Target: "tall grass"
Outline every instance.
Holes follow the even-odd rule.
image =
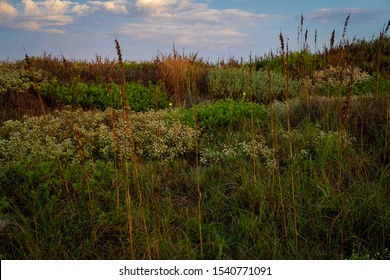
[[[160,54],[155,58],[155,62],[159,79],[163,81],[165,88],[171,95],[172,100],[177,107],[185,107],[193,105],[195,102],[195,96],[201,96],[205,88],[204,82],[209,66],[201,60],[197,58],[197,54],[193,54],[187,55],[178,53],[174,47],[172,53],[168,54]]]
[[[280,33],[279,37],[281,45],[281,60],[283,64],[284,68],[285,82],[285,98],[287,121],[287,126],[289,149],[290,166],[291,184],[291,190],[293,214],[294,226],[295,243],[295,247],[296,255],[300,254],[299,253],[298,235],[297,218],[297,212],[296,197],[295,186],[294,163],[294,156],[292,139],[291,132],[292,134],[291,127],[290,113],[291,114],[290,108],[289,85],[288,59],[289,52],[287,43],[286,51],[285,53],[285,48],[284,39],[282,33]]]

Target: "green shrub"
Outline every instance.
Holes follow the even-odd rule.
[[[353,91],[355,95],[362,96],[374,94],[376,93],[376,78],[374,77],[370,77],[370,78],[364,81],[357,83],[353,85]],[[382,76],[378,76],[378,87],[379,93],[386,93],[390,87],[390,80]]]
[[[211,94],[218,98],[228,98],[238,100],[242,98],[245,91],[247,98],[250,98],[249,70],[245,68],[215,68],[209,72],[207,79],[208,89]],[[268,88],[268,75],[266,71],[254,71],[252,77],[253,101],[258,102],[268,102],[271,98]],[[284,93],[285,83],[283,74],[274,72],[271,72],[271,92],[273,99],[284,100]],[[298,89],[298,82],[294,80],[290,79],[289,82],[291,96],[295,96]]]
[[[0,65],[0,95],[5,94],[24,94],[29,93],[32,89],[39,90],[44,86],[48,84],[49,80],[46,73],[41,69],[34,68],[28,69],[25,67],[18,67],[14,64],[2,63]]]
[[[211,104],[201,104],[196,106],[196,112],[200,127],[204,129],[213,129],[238,128],[244,119],[250,120],[252,116],[256,124],[267,119],[267,109],[262,105],[256,103],[240,102],[229,99],[226,100],[222,100]],[[194,113],[195,109],[191,108],[184,113],[185,122],[194,127]]]
[[[126,83],[125,88],[126,95],[128,99],[129,107],[130,105],[131,110],[138,112],[142,111],[143,112],[156,108],[159,109],[167,108],[168,104],[168,97],[166,93],[160,90],[160,85],[153,86],[150,82],[148,88],[138,83],[133,82],[131,83]],[[113,83],[112,92],[113,96],[119,97],[119,92],[120,86]]]
[[[110,107],[117,109],[120,109],[120,86],[114,83],[110,87],[105,85],[93,84],[89,85],[83,82],[79,82],[72,86],[61,85],[57,83],[46,84],[43,88],[42,95],[49,100],[57,105],[61,104],[75,106],[81,106],[85,108],[96,108],[102,110],[104,110]],[[133,111],[147,111],[151,109],[157,108],[159,109],[166,108],[168,104],[167,93],[160,91],[160,86],[155,86],[151,84],[147,87],[137,83],[133,82],[125,84],[125,91],[130,107]]]

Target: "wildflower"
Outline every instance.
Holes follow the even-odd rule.
[[[171,101],[169,104],[169,107],[172,107],[173,105]]]
[[[243,96],[245,97],[246,96],[246,92],[243,92]]]

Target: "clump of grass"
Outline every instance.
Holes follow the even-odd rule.
[[[178,53],[174,48],[172,53],[167,55],[163,54],[160,54],[156,57],[155,62],[159,79],[165,84],[165,90],[171,94],[172,101],[174,102],[175,106],[182,107],[190,106],[196,102],[197,96],[200,97],[205,90],[205,78],[207,74],[209,66],[201,60],[198,59],[196,54],[187,55]]]

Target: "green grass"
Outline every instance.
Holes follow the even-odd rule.
[[[292,166],[286,159],[289,153],[287,132],[280,123],[277,134],[279,144],[276,151],[272,152],[269,132],[266,128],[269,119],[265,118],[255,132],[263,135],[264,139],[257,139],[262,145],[256,158],[256,179],[255,183],[250,153],[251,141],[249,126],[215,126],[213,131],[204,133],[200,140],[200,174],[203,250],[203,259],[333,259],[354,257],[358,254],[384,252],[389,246],[390,214],[388,184],[390,178],[389,165],[378,160],[379,154],[369,154],[354,140],[345,139],[343,163],[342,189],[338,191],[338,137],[336,132],[327,132],[313,122],[306,120],[295,130],[292,137],[295,159]],[[152,258],[169,259],[198,259],[200,251],[197,212],[196,170],[193,150],[184,154],[178,154],[167,161],[140,156],[138,181],[143,200],[140,206],[140,195],[137,191],[135,179],[129,178],[121,182],[119,191],[120,203],[117,209],[115,185],[116,178],[113,160],[93,151],[99,148],[92,144],[84,147],[88,159],[85,165],[76,158],[63,156],[60,160],[63,171],[55,158],[47,157],[39,151],[11,163],[3,162],[0,174],[2,205],[1,211],[10,223],[1,234],[3,259],[122,259],[131,258],[128,230],[126,219],[125,186],[130,189],[132,200],[133,235],[135,259],[148,259],[146,238],[142,220],[145,216]],[[294,241],[293,203],[291,199],[290,177],[291,167],[295,174],[297,218],[300,250],[296,256]],[[92,193],[93,218],[90,212],[87,179]],[[210,161],[201,161],[206,150],[216,152],[209,157]],[[249,153],[239,144],[247,140]],[[283,221],[284,215],[287,223],[285,232]],[[125,172],[123,164],[117,172]],[[96,230],[96,241],[92,235]],[[339,212],[342,203],[343,213]],[[244,122],[246,116],[240,116]],[[265,157],[266,152],[272,153]],[[70,191],[68,195],[66,184]]]

